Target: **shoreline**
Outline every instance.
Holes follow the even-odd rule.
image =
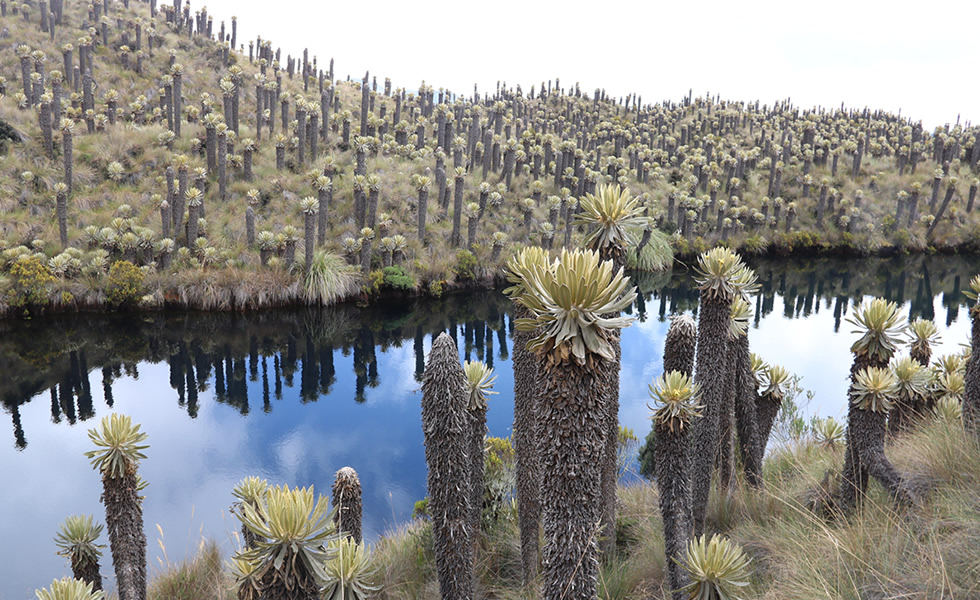
[[[78,280],[58,280],[50,293],[52,301],[40,315],[26,317],[30,320],[42,320],[46,317],[77,313],[127,313],[136,314],[166,311],[240,313],[268,310],[313,307],[320,304],[304,301],[300,278],[291,278],[294,287],[288,299],[278,301],[270,299],[273,295],[269,289],[252,289],[249,296],[236,286],[243,280],[228,277],[228,270],[206,270],[203,284],[211,285],[222,279],[224,284],[214,287],[206,300],[195,294],[181,289],[181,283],[173,280],[181,273],[171,274],[169,286],[165,281],[154,281],[138,306],[126,308],[111,308],[100,290],[89,290],[89,294],[74,294],[71,302],[61,302],[62,294],[82,285]],[[897,256],[942,255],[946,256],[975,255],[980,259],[980,241],[951,245],[934,245],[914,249],[885,245],[873,250],[845,244],[787,247],[771,241],[762,250],[750,251],[743,246],[737,251],[747,258],[830,258],[845,259],[892,258]],[[323,306],[352,303],[360,309],[381,303],[421,299],[437,299],[443,296],[473,291],[498,289],[506,285],[506,279],[500,268],[463,280],[442,279],[432,282],[420,282],[411,290],[384,287],[370,294],[363,284],[357,293],[341,295]],[[700,252],[675,248],[674,263],[687,263],[696,259]],[[0,320],[20,320],[17,309],[0,303]],[[272,277],[268,283],[281,283],[280,277]],[[438,293],[434,293],[432,283],[437,283]],[[245,277],[255,273],[242,272]]]

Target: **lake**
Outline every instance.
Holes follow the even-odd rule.
[[[92,448],[86,432],[113,410],[131,415],[148,435],[149,448],[139,470],[149,485],[144,506],[150,577],[167,561],[176,562],[195,552],[202,535],[218,540],[227,557],[237,545],[238,520],[229,513],[232,487],[246,475],[259,475],[273,483],[312,486],[327,496],[336,470],[350,465],[359,473],[364,492],[364,533],[369,542],[410,518],[414,502],[425,496],[425,466],[420,419],[420,379],[431,340],[443,330],[455,336],[462,357],[490,362],[498,375],[487,418],[491,436],[509,436],[513,415],[512,330],[510,302],[498,292],[480,291],[429,300],[391,302],[363,310],[347,304],[319,310],[290,310],[245,314],[171,313],[63,316],[34,321],[0,321],[0,399],[9,425],[0,449],[0,472],[5,488],[0,498],[1,565],[0,599],[33,599],[35,589],[71,572],[52,541],[61,521],[71,513],[93,514],[104,523],[100,478],[82,454]],[[980,269],[978,257],[917,256],[858,260],[817,259],[753,260],[761,282],[749,335],[753,351],[803,377],[800,385],[814,394],[804,413],[845,419],[849,346],[856,338],[845,318],[860,299],[878,295],[901,303],[908,317],[935,318],[943,337],[934,355],[960,351],[968,340],[969,314],[961,290]],[[681,266],[668,274],[639,274],[633,279],[642,293],[629,312],[638,320],[623,333],[620,420],[642,439],[649,430],[647,384],[661,372],[664,339],[671,314],[696,313],[698,296],[689,270]],[[114,587],[108,547],[100,563],[107,587]]]

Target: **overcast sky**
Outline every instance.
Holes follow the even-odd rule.
[[[584,90],[603,88],[616,97],[636,91],[645,102],[681,98],[693,87],[696,96],[708,92],[730,99],[772,101],[789,97],[799,106],[838,106],[883,108],[922,120],[927,127],[980,118],[980,5],[979,1],[832,0],[810,3],[788,0],[665,2],[628,0],[611,2],[500,0],[479,3],[444,0],[331,2],[302,0],[208,0],[206,4],[218,30],[220,20],[238,16],[240,45],[259,35],[297,57],[306,46],[325,66],[333,56],[337,78],[361,78],[366,70],[378,76],[379,88],[387,75],[396,87],[417,88],[420,82],[470,95],[475,82],[482,91],[492,91],[499,79],[527,90],[543,81],[559,77],[564,88],[578,81]],[[197,11],[202,1],[191,2]]]

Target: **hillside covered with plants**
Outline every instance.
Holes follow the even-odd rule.
[[[418,82],[392,82],[367,73],[361,81],[339,81],[328,57],[291,56],[276,41],[239,39],[235,18],[153,2],[29,2],[5,2],[0,78],[3,165],[0,169],[0,312],[58,310],[128,305],[239,309],[297,303],[321,303],[393,290],[437,295],[449,287],[496,281],[507,256],[523,245],[578,246],[587,228],[576,223],[580,199],[603,183],[626,186],[645,208],[645,219],[633,228],[642,249],[638,267],[657,270],[672,261],[670,250],[690,256],[720,242],[748,253],[974,250],[980,227],[974,208],[980,147],[976,127],[944,126],[928,132],[912,118],[866,109],[802,109],[787,102],[747,103],[692,95],[654,104],[632,95],[620,99],[559,80],[462,96]],[[114,277],[109,271],[118,260],[138,266],[141,271],[120,267]]]

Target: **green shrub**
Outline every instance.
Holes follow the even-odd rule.
[[[792,237],[790,234],[779,232],[774,235],[771,241],[771,248],[777,253],[781,255],[788,255],[794,250]]]
[[[673,236],[671,241],[675,255],[680,256],[689,257],[693,255],[699,255],[711,248],[710,243],[699,235],[692,240],[677,236]],[[668,264],[668,269],[672,264],[673,256]],[[653,239],[651,239],[651,244],[653,243]],[[629,261],[629,254],[627,258]]]
[[[106,300],[112,307],[123,307],[135,305],[141,297],[144,275],[141,269],[128,261],[115,261],[109,271],[106,286]]]
[[[436,298],[440,298],[443,294],[445,281],[441,280],[432,280],[428,285],[428,290],[430,295]]]
[[[415,281],[401,266],[390,266],[382,269],[378,269],[372,270],[369,274],[367,283],[362,287],[362,291],[367,295],[372,296],[378,294],[385,289],[393,289],[407,291],[411,291],[415,289]]]
[[[390,266],[383,269],[383,276],[384,284],[392,289],[408,291],[414,290],[415,286],[415,280],[400,266]]]
[[[370,296],[375,295],[379,293],[384,284],[384,274],[382,270],[379,269],[370,271],[367,282],[362,287],[362,292]]]
[[[463,249],[458,251],[456,257],[456,264],[451,268],[457,279],[462,280],[470,280],[475,279],[475,271],[477,264],[477,258],[468,250]]]
[[[794,231],[790,237],[790,245],[796,249],[820,249],[824,247],[824,243],[819,231]]]
[[[675,256],[688,257],[691,255],[691,246],[685,238],[681,237],[672,237],[671,242]]]
[[[743,243],[741,249],[742,252],[747,254],[754,255],[762,254],[766,252],[769,246],[769,241],[761,235],[755,235],[746,239]]]
[[[424,499],[416,501],[413,508],[412,519],[428,519],[429,517],[428,509],[429,499],[428,497],[424,498]]]
[[[10,274],[11,283],[7,295],[7,302],[12,307],[24,309],[25,316],[29,316],[33,312],[39,312],[49,304],[49,287],[55,280],[49,268],[37,256],[30,256],[16,261],[11,265]]]

